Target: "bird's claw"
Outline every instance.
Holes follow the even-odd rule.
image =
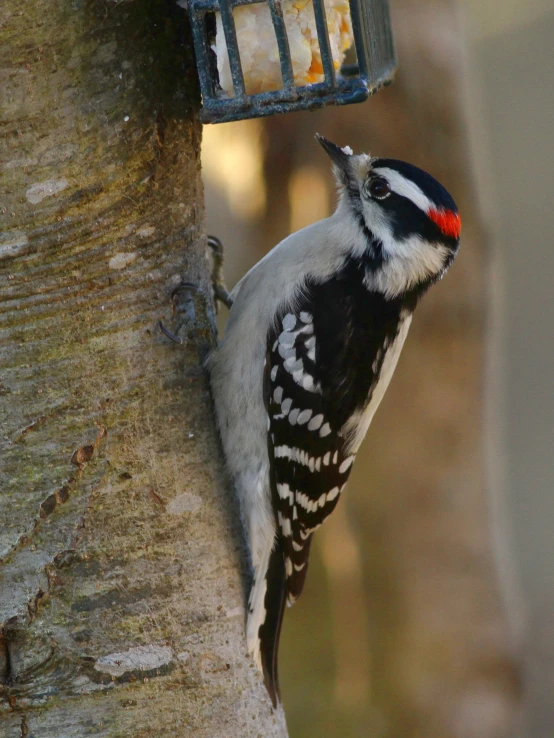
[[[231,308],[233,301],[225,284],[223,276],[224,254],[223,246],[220,240],[214,236],[208,236],[207,242],[212,251],[213,263],[211,278],[212,286],[216,308],[216,313],[218,308],[218,303],[224,304],[227,308]]]

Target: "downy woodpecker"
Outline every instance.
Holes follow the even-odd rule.
[[[345,486],[357,452],[394,372],[416,305],[427,289],[444,275],[458,251],[461,222],[452,196],[431,175],[403,161],[353,154],[349,147],[342,149],[318,135],[318,140],[331,158],[340,196],[334,215],[290,235],[254,266],[232,291],[234,301],[223,340],[209,361],[216,415],[227,463],[236,486],[251,553],[254,577],[249,602],[247,625],[247,648],[261,670],[274,706],[279,700],[277,654],[284,604],[293,604],[303,590],[312,535],[334,509]]]

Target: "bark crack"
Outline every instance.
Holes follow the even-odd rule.
[[[21,443],[30,432],[36,430],[46,421],[57,417],[63,412],[67,411],[70,407],[69,403],[61,403],[55,407],[51,408],[48,412],[43,414],[23,428],[13,439],[13,443]]]
[[[0,632],[0,686],[9,682],[11,671],[11,663],[9,650],[7,640],[4,634]]]
[[[105,426],[98,426],[97,436],[93,443],[79,446],[71,457],[71,463],[78,467],[76,473],[69,476],[60,487],[46,497],[39,506],[39,515],[34,521],[30,530],[22,534],[14,543],[0,562],[5,564],[12,555],[31,543],[34,536],[40,528],[41,521],[51,516],[57,507],[67,502],[72,492],[82,479],[86,465],[95,455],[98,447],[107,434]]]

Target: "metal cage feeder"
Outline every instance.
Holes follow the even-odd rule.
[[[353,45],[350,54],[355,53],[355,62],[342,65],[338,75],[335,70],[327,22],[324,0],[312,0],[321,62],[323,81],[300,86],[295,83],[293,65],[283,10],[283,0],[188,0],[202,97],[201,120],[206,123],[218,123],[299,110],[314,110],[330,104],[339,105],[361,102],[392,80],[396,64],[389,12],[388,0],[350,0],[350,15],[352,27]],[[282,88],[248,94],[242,66],[234,14],[237,7],[264,3],[269,10],[278,50],[282,83]],[[215,21],[218,13],[223,30],[234,95],[226,95],[220,84],[215,53],[212,46],[215,36]]]

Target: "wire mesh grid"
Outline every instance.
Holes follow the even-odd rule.
[[[396,64],[389,12],[388,0],[350,0],[350,7],[356,64],[343,65],[340,74],[336,73],[332,55],[324,0],[312,0],[324,81],[299,86],[295,83],[293,65],[283,10],[283,0],[188,0],[203,104],[200,116],[204,123],[218,123],[298,110],[312,110],[330,104],[347,104],[364,101],[372,94],[392,80]],[[281,89],[248,94],[239,49],[234,13],[236,7],[263,3],[269,10],[277,44],[282,82]],[[234,95],[230,96],[223,91],[219,83],[216,58],[212,45],[215,35],[215,14],[220,15],[226,45]]]

